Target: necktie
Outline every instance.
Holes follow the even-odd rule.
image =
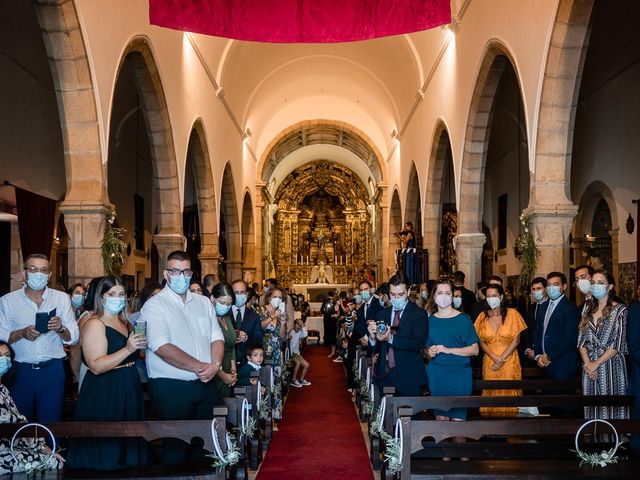
[[[393,346],[389,344],[388,361],[389,369],[393,369],[395,367],[394,350]],[[392,322],[391,328],[396,329],[399,325],[400,322],[401,310],[394,311],[394,316]]]
[[[238,309],[236,313],[235,323],[236,323],[235,327],[236,329],[240,329],[242,322],[242,314],[240,309]]]
[[[548,324],[551,316],[556,305],[556,302],[549,300],[549,305],[545,314],[543,326],[542,339],[542,349],[543,353],[546,353],[545,344],[545,336]]]
[[[366,302],[364,305],[364,318],[366,322],[367,319],[367,308],[368,306]]]

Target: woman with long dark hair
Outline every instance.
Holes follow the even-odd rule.
[[[615,302],[614,278],[606,271],[599,268],[591,277],[591,291],[593,299],[586,310],[579,325],[578,347],[583,363],[582,382],[584,395],[627,395],[628,378],[626,364],[624,355],[627,353],[626,326],[628,312],[625,305]],[[599,407],[585,407],[585,419],[623,419],[629,417],[629,408],[625,406],[603,406]]]
[[[97,288],[94,316],[88,319],[81,332],[83,359],[89,369],[85,377],[77,405],[74,420],[79,421],[135,421],[144,419],[144,405],[141,386],[135,364],[139,349],[145,347],[146,340],[143,334],[134,334],[127,317],[125,288],[120,279],[114,275],[102,278]],[[146,443],[140,439],[83,439],[70,442],[67,462],[71,467],[101,470],[111,470],[139,466],[146,463]]]
[[[482,366],[483,380],[521,380],[523,375],[517,349],[521,334],[528,327],[516,309],[507,307],[505,293],[501,285],[491,284],[486,287],[486,300],[487,306],[475,321],[475,327],[480,340],[479,344],[484,354]],[[496,407],[494,408],[480,408],[481,413],[497,415],[518,415],[518,407]],[[522,395],[522,390],[483,390],[482,396],[517,396]]]
[[[225,282],[215,284],[212,290],[211,298],[214,308],[216,317],[222,331],[224,338],[224,355],[222,364],[222,368],[218,371],[214,381],[219,391],[223,397],[231,397],[231,387],[237,382],[236,347],[238,335],[234,328],[233,320],[230,313],[231,307],[235,301],[235,295],[231,285]]]

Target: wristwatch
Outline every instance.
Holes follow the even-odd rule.
[[[64,333],[66,331],[66,327],[63,325],[57,330],[55,331],[58,333]]]

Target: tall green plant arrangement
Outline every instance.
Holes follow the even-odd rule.
[[[520,222],[524,231],[519,234],[516,240],[515,251],[516,256],[521,263],[521,271],[518,280],[521,286],[525,289],[532,279],[535,273],[537,262],[540,252],[536,245],[535,240],[531,232],[530,225],[530,219],[529,214],[523,212],[520,216]]]
[[[122,239],[125,229],[113,226],[116,219],[116,212],[109,212],[106,216],[104,235],[101,243],[103,264],[106,274],[111,275],[116,275],[120,273],[124,260],[126,249],[126,244]]]

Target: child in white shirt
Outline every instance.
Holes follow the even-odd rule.
[[[301,339],[306,338],[308,334],[306,329],[298,318],[294,323],[293,331],[289,335],[289,347],[294,367],[292,377],[291,386],[298,388],[305,386],[311,385],[311,382],[307,381],[305,377],[310,366],[309,362],[303,358],[300,352],[300,343]],[[298,380],[298,373],[302,366],[302,372]]]

